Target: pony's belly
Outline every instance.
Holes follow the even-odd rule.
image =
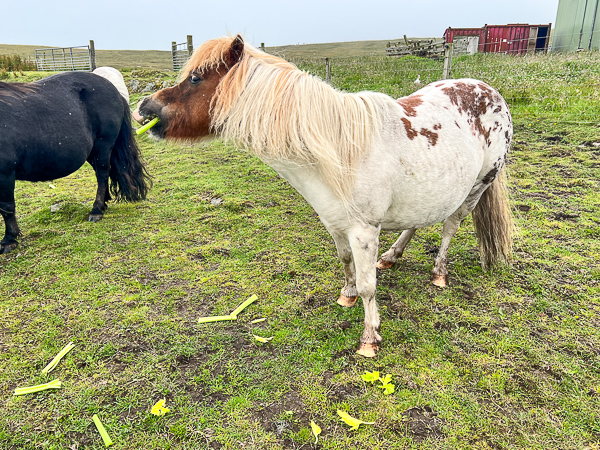
[[[456,205],[443,205],[436,209],[415,207],[402,210],[395,210],[390,213],[386,214],[381,222],[381,228],[384,230],[399,231],[414,228],[421,228],[433,225],[444,220],[457,210],[462,202]]]
[[[16,180],[35,182],[48,181],[65,177],[78,170],[86,161],[86,155],[82,154],[69,157],[59,157],[62,156],[58,153],[52,156],[54,157],[30,158],[25,159],[16,172]]]
[[[472,169],[472,174],[468,176],[458,176],[454,179],[443,180],[442,178],[421,183],[399,183],[393,193],[391,202],[380,221],[382,229],[391,230],[403,230],[411,228],[419,228],[429,226],[444,220],[456,211],[463,203],[474,186],[476,177],[476,171]]]

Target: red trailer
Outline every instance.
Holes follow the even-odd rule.
[[[444,36],[446,43],[452,43],[457,37],[461,38],[478,39],[478,51],[485,53],[491,52],[496,53],[521,54],[540,52],[547,52],[550,36],[551,24],[539,25],[519,24],[497,25],[486,25],[481,28],[449,28],[445,31]]]

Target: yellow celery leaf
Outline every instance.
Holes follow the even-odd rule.
[[[166,401],[164,398],[160,400],[152,407],[151,412],[154,415],[161,416],[165,414],[170,411],[170,409],[165,407],[165,403]]]
[[[366,371],[362,376],[361,374],[361,378],[366,382],[369,382],[373,383],[378,380],[380,379],[380,374],[378,371],[370,372]]]
[[[318,436],[320,435],[322,430],[321,429],[314,421],[311,421],[310,424],[312,432],[315,437],[315,444],[317,444],[318,440]]]
[[[344,422],[351,427],[352,430],[357,430],[360,424],[373,424],[376,422],[365,422],[359,419],[354,418],[352,417],[347,413],[343,411],[339,410],[337,410],[337,414],[341,417],[342,421]]]

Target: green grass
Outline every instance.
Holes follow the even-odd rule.
[[[479,54],[472,56],[462,56],[453,59],[451,78],[474,78],[487,82],[501,93],[510,105],[514,117],[542,118],[556,122],[591,123],[597,124],[600,107],[600,51],[591,53],[512,56],[497,54]],[[399,58],[365,56],[333,59],[331,63],[331,81],[334,86],[347,91],[372,90],[383,92],[395,98],[408,95],[422,87],[413,83],[419,74],[423,85],[442,79],[444,61],[411,56]],[[290,59],[301,68],[325,78],[325,64],[323,58],[298,57]]]
[[[381,308],[383,347],[378,357],[369,361],[354,354],[362,331],[363,308],[343,309],[334,304],[344,279],[332,239],[301,196],[259,159],[219,141],[208,144],[175,145],[138,138],[155,183],[148,200],[137,204],[111,204],[102,222],[86,222],[95,193],[94,173],[87,167],[53,183],[16,183],[17,211],[23,234],[16,252],[0,257],[0,449],[105,448],[91,418],[97,413],[118,449],[254,448],[259,449],[320,448],[326,449],[597,448],[600,444],[600,331],[600,151],[597,124],[555,120],[554,113],[569,114],[569,109],[529,112],[516,106],[515,142],[508,165],[511,200],[518,229],[513,265],[484,274],[478,265],[477,247],[470,218],[466,219],[449,249],[450,286],[438,290],[428,282],[441,226],[420,230],[395,268],[379,274],[377,297]],[[334,64],[333,84],[353,91],[368,88],[406,96],[416,72],[401,73],[400,63],[381,59]],[[233,322],[197,325],[198,316],[227,314],[253,293],[260,297]],[[359,377],[366,370],[392,374],[397,391],[389,396]],[[13,398],[13,389],[56,379],[63,381],[63,389]],[[69,340],[77,345],[46,378],[39,372]],[[337,418],[337,408],[373,424],[352,431]],[[159,418],[150,414],[150,408],[163,397],[171,412]],[[324,430],[316,447],[309,430],[312,419]],[[393,243],[398,234],[385,232],[381,237],[381,252]],[[406,61],[422,71],[434,64],[418,58]],[[274,338],[268,344],[257,343],[251,334]],[[553,82],[570,89],[565,76],[556,75]],[[315,72],[321,71],[307,59],[298,65]],[[128,82],[138,75],[133,70],[124,72]],[[250,321],[263,316],[268,320],[253,326]]]

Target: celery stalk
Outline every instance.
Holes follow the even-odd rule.
[[[54,358],[42,371],[43,374],[47,374],[54,369],[61,359],[73,348],[74,348],[74,344],[71,342],[65,346]]]
[[[236,320],[237,320],[237,316],[233,315],[226,315],[222,316],[202,317],[198,319],[198,323],[206,323],[219,321]]]
[[[37,392],[49,389],[58,389],[62,387],[62,382],[58,379],[51,381],[51,382],[39,385],[27,387],[16,388],[13,395],[17,396],[18,395],[23,395]]]
[[[248,306],[258,299],[258,297],[254,294],[235,309],[231,314],[232,316],[236,316],[241,312]]]
[[[100,420],[96,414],[94,414],[92,418],[103,440],[106,447],[107,447],[113,444],[113,442],[109,436],[103,425]]]
[[[153,119],[145,125],[138,129],[136,131],[137,134],[140,135],[152,128],[155,125],[159,122],[159,118],[157,117],[156,117]]]

